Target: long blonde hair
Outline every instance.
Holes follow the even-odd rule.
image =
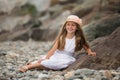
[[[76,36],[75,41],[75,52],[80,51],[83,47],[83,45],[87,47],[88,49],[89,47],[89,46],[86,40],[81,27],[79,24],[75,23],[77,27],[77,29],[75,33],[75,38]],[[67,33],[67,31],[65,27],[67,22],[62,26],[62,27],[60,32],[58,36],[57,37],[55,42],[58,41],[58,45],[57,49],[62,50],[64,49],[65,45],[65,40]]]

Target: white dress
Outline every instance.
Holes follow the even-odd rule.
[[[57,49],[52,56],[48,59],[42,61],[41,64],[42,65],[46,67],[47,68],[55,70],[59,70],[67,67],[74,62],[75,62],[76,59],[73,57],[75,48],[75,36],[71,39],[67,39],[66,37],[66,43],[65,41],[66,45],[65,43],[65,49],[61,51]]]

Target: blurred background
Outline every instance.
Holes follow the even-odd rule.
[[[53,41],[57,35],[59,31],[67,16],[71,15],[69,14],[74,14],[82,18],[83,22],[83,29],[89,41],[91,41],[99,37],[105,36],[110,34],[118,27],[120,27],[120,0],[0,0],[0,41],[16,41],[18,40],[27,41],[31,39],[35,41]]]
[[[0,80],[74,80],[109,80],[120,80],[120,0],[0,0]],[[97,53],[96,57],[87,56],[86,54],[80,54],[76,56],[77,61],[65,70],[70,70],[77,69],[66,77],[65,75],[59,75],[60,72],[50,71],[41,70],[41,71],[36,70],[32,71],[32,70],[22,74],[17,71],[19,67],[20,67],[29,62],[31,62],[39,59],[46,55],[52,46],[55,39],[60,30],[61,27],[64,23],[66,18],[72,14],[79,16],[82,20],[83,24],[82,28],[90,45],[90,48]],[[84,68],[89,68],[87,69],[82,69]],[[71,79],[66,79],[66,78],[70,78]],[[85,53],[83,52],[81,51],[81,53]]]

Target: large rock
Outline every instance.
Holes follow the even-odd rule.
[[[38,12],[45,11],[50,7],[50,4],[51,0],[28,0],[28,4],[29,3],[35,6]]]
[[[116,29],[110,36],[102,38],[99,38],[95,40],[91,43],[92,48],[97,54],[97,56],[95,57],[90,56],[83,54],[81,54],[77,55],[77,61],[75,62],[66,69],[63,71],[67,71],[73,69],[84,68],[99,69],[117,69],[120,65],[120,43],[119,45],[120,41],[120,27]]]
[[[84,0],[82,3],[81,1],[81,5],[77,4],[79,5],[75,7],[72,11],[72,13],[78,15],[79,17],[83,17],[90,13],[90,11],[91,13],[93,9],[97,7],[95,6],[100,3],[98,2],[101,0]]]
[[[0,41],[13,40],[17,38],[15,37],[18,37],[22,35],[25,35],[20,38],[22,39],[18,38],[21,40],[23,39],[27,40],[29,40],[25,38],[28,38],[28,32],[31,30],[29,29],[31,24],[28,22],[30,22],[31,17],[29,16],[31,15],[26,15],[24,16],[20,16],[14,17],[16,16],[12,17],[14,16],[8,17],[6,17],[0,20]],[[29,25],[25,25],[28,24],[29,23],[30,24]],[[27,33],[27,37],[25,36]]]
[[[0,20],[0,31],[4,30],[7,31],[13,31],[14,28],[20,25],[26,24],[31,18],[31,16],[30,15],[27,15],[23,16],[7,16],[4,18]]]
[[[11,13],[13,9],[14,10],[16,7],[20,7],[26,4],[27,3],[31,4],[35,6],[38,12],[45,11],[50,7],[51,0],[10,0],[12,1],[6,0],[0,0],[0,12],[2,12]]]
[[[110,16],[102,17],[101,19],[92,21],[92,22],[87,25],[85,25],[83,29],[86,35],[88,40],[91,41],[99,37],[110,35],[116,28],[120,26],[119,22],[120,24],[120,15],[112,15]]]
[[[6,0],[0,0],[0,12],[4,12],[11,13],[11,12],[15,7],[19,7],[27,3],[27,0],[10,0],[12,1]]]

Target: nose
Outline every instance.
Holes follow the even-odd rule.
[[[70,28],[72,28],[72,25],[69,25]]]

